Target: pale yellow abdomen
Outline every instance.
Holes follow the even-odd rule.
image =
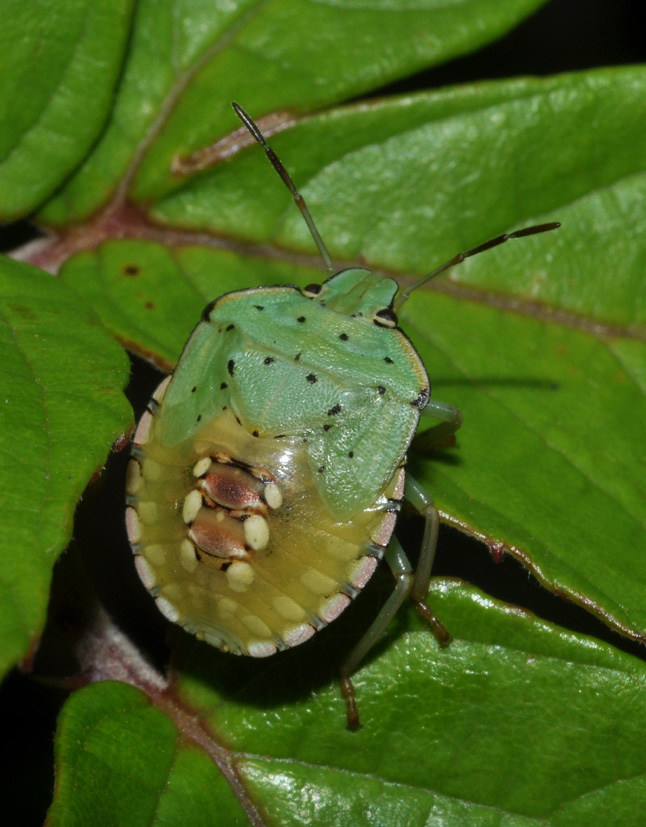
[[[403,494],[404,470],[400,467],[375,503],[346,522],[336,522],[323,505],[316,486],[318,469],[311,469],[302,434],[259,439],[248,432],[229,409],[224,411],[188,440],[170,448],[163,446],[160,416],[145,413],[135,435],[127,482],[128,499],[127,528],[140,576],[167,618],[224,651],[261,657],[302,642],[337,617],[369,579],[390,538]],[[157,390],[152,400],[162,403],[168,379]]]

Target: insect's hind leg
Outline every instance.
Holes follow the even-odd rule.
[[[345,658],[339,669],[341,692],[346,700],[348,725],[352,730],[359,727],[359,718],[354,687],[350,677],[356,669],[363,658],[377,641],[407,597],[411,599],[421,617],[428,623],[439,642],[444,645],[449,642],[451,636],[426,601],[439,530],[439,514],[430,496],[419,483],[407,474],[405,497],[424,518],[425,526],[418,564],[415,572],[398,540],[393,536],[384,556],[390,566],[396,581],[394,590],[367,631]],[[455,406],[431,399],[421,415],[439,420],[438,424],[418,435],[412,443],[415,450],[428,451],[447,440],[461,426],[462,418],[460,410]]]
[[[384,556],[390,566],[396,581],[394,590],[380,610],[377,616],[360,640],[350,651],[339,668],[341,692],[346,700],[347,708],[348,728],[353,729],[359,728],[359,718],[354,688],[350,676],[356,669],[360,662],[380,637],[414,587],[415,578],[412,567],[398,540],[392,537]]]
[[[450,641],[449,633],[425,600],[429,586],[432,565],[435,554],[439,525],[439,515],[433,501],[420,484],[408,476],[406,483],[405,498],[425,517],[425,527],[418,565],[415,572],[397,538],[393,536],[384,556],[392,571],[396,581],[394,590],[367,631],[345,658],[339,669],[341,692],[346,700],[348,725],[352,730],[359,727],[359,718],[354,687],[350,677],[366,654],[378,640],[407,597],[411,599],[421,617],[428,622],[438,641],[444,645]]]

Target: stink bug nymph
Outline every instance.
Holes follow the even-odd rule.
[[[262,658],[304,642],[339,615],[366,584],[383,556],[392,569],[396,587],[365,634],[340,664],[341,689],[346,701],[349,727],[359,726],[351,675],[408,597],[442,643],[450,636],[425,601],[440,521],[431,496],[405,472],[406,455],[421,417],[436,422],[425,434],[425,444],[445,440],[462,422],[458,408],[432,399],[427,371],[412,343],[399,328],[396,312],[415,289],[470,256],[514,238],[554,229],[559,224],[544,224],[504,235],[456,256],[402,292],[395,281],[358,267],[335,273],[328,252],[293,181],[253,121],[235,102],[232,106],[289,189],[304,216],[330,277],[303,290],[290,285],[244,289],[223,295],[208,305],[185,347],[174,373],[158,386],[135,432],[127,482],[127,529],[139,575],[165,616],[202,640],[228,652]],[[414,571],[393,531],[404,498],[425,517],[425,529],[417,567]]]

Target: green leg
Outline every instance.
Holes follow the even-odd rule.
[[[346,700],[348,727],[355,730],[359,725],[359,718],[354,687],[350,678],[363,658],[380,637],[407,597],[412,600],[418,612],[430,625],[440,644],[447,644],[450,638],[448,632],[425,601],[429,586],[430,576],[437,540],[439,525],[439,516],[432,500],[418,482],[407,477],[405,497],[425,517],[425,527],[418,566],[415,573],[398,539],[393,537],[384,555],[395,577],[395,588],[371,625],[342,663],[340,669],[340,682],[342,694]]]
[[[340,667],[340,681],[342,693],[346,700],[347,708],[348,725],[351,730],[359,727],[359,719],[354,688],[350,676],[356,669],[360,662],[380,637],[406,598],[410,593],[414,583],[414,578],[412,568],[398,540],[393,537],[385,553],[385,558],[390,566],[395,578],[395,588],[375,619],[366,632],[346,657]]]
[[[428,591],[430,582],[432,565],[435,557],[439,527],[439,514],[432,499],[420,483],[408,475],[406,481],[405,497],[425,519],[425,525],[419,559],[412,586],[409,596],[421,617],[429,623],[434,634],[440,643],[444,645],[450,641],[450,634],[425,601]]]
[[[439,514],[431,496],[413,477],[407,475],[406,482],[405,497],[425,519],[425,526],[419,560],[410,596],[420,616],[428,622],[439,642],[444,645],[450,641],[449,633],[425,601],[429,588],[432,566],[435,555],[439,526]],[[416,436],[412,444],[413,449],[422,453],[427,452],[447,441],[458,430],[462,423],[462,415],[459,409],[454,405],[431,399],[426,407],[422,412],[422,416],[438,420],[439,423]]]
[[[413,450],[417,453],[423,454],[431,452],[436,447],[449,439],[458,430],[462,423],[462,414],[457,406],[431,399],[422,411],[422,417],[429,417],[440,422],[414,437],[412,444]]]

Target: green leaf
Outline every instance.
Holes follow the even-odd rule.
[[[644,385],[623,361],[621,339],[540,318],[443,296],[424,296],[410,303],[405,316],[410,333],[435,376],[443,398],[459,405],[466,415],[454,464],[413,462],[412,470],[433,493],[449,520],[501,550],[509,550],[549,588],[561,592],[628,636],[643,638],[646,633],[646,614],[643,598],[646,574],[639,552],[644,540],[646,485],[642,472],[646,458],[646,447],[634,436],[646,428]],[[646,358],[644,343],[630,342]],[[429,328],[429,319],[442,319]]]
[[[137,689],[115,682],[102,682],[73,695],[61,713],[56,739],[57,780],[54,803],[50,809],[47,824],[85,827],[90,819],[93,825],[129,825],[153,823],[213,825],[213,813],[218,811],[220,823],[234,826],[248,823],[224,779],[210,759],[203,751],[179,736],[175,725],[163,712],[151,705],[150,699]]]
[[[272,138],[272,145],[301,189],[323,238],[339,262],[386,268],[400,278],[425,273],[461,250],[527,223],[558,219],[564,226],[555,237],[523,241],[465,263],[450,279],[501,298],[511,295],[601,322],[628,327],[627,334],[642,336],[646,310],[639,297],[645,255],[641,234],[646,167],[646,149],[639,126],[646,115],[646,71],[640,67],[466,86],[345,108],[301,120],[291,129]],[[285,253],[313,251],[312,239],[286,188],[272,174],[262,153],[253,149],[187,180],[182,188],[150,208],[156,220],[254,243],[270,242]],[[577,124],[594,120],[596,137],[576,130]],[[528,254],[540,250],[542,267],[528,265]]]
[[[506,607],[465,586],[448,581],[435,583],[431,598],[456,635],[449,646],[441,650],[410,610],[381,653],[359,671],[356,681],[364,724],[357,733],[345,729],[343,702],[336,684],[316,685],[326,648],[290,652],[260,662],[228,656],[196,641],[183,646],[181,668],[168,692],[153,696],[157,709],[128,687],[100,684],[81,691],[67,703],[57,738],[58,792],[48,824],[82,824],[77,812],[99,824],[146,824],[159,809],[164,812],[189,780],[188,772],[200,771],[194,799],[180,798],[182,823],[206,824],[204,806],[223,823],[236,823],[232,795],[219,780],[217,805],[206,786],[206,752],[214,756],[249,814],[262,813],[256,824],[306,825],[481,824],[547,824],[569,827],[586,823],[631,825],[639,822],[646,780],[643,741],[646,736],[645,669],[643,662],[590,639],[560,630],[523,611]],[[188,719],[193,722],[180,743],[163,709],[177,728]],[[199,731],[201,762],[192,737]],[[184,758],[192,750],[197,769]]]
[[[42,213],[42,220],[57,225],[77,221],[96,211],[118,188],[144,207],[183,182],[170,172],[174,160],[217,141],[239,126],[229,104],[236,98],[256,116],[279,110],[310,111],[358,94],[480,46],[506,32],[545,0],[516,0],[502,4],[494,0],[469,0],[456,4],[428,0],[369,2],[313,3],[302,0],[241,0],[221,5],[190,3],[179,7],[169,0],[140,0],[128,55],[111,120],[98,147],[63,191]]]
[[[31,0],[27,2],[5,1],[1,4],[3,25],[0,34],[0,52],[3,58],[3,82],[0,92],[0,121],[3,126],[0,135],[0,216],[5,220],[27,214],[42,203],[80,163],[98,136],[110,111],[114,87],[118,77],[126,43],[132,0],[57,0]]]
[[[70,539],[74,507],[91,477],[103,465],[111,444],[130,427],[132,413],[121,391],[128,379],[128,364],[124,354],[93,314],[83,309],[77,295],[59,281],[29,266],[4,259],[0,260],[0,373],[2,377],[0,403],[0,488],[2,492],[0,603],[0,648],[3,672],[35,647],[44,623],[53,564]]]

